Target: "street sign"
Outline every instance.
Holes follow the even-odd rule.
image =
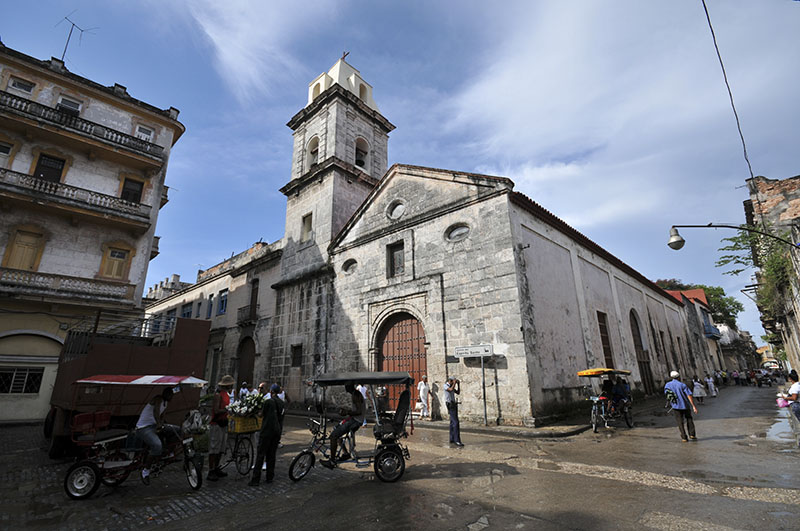
[[[455,347],[455,357],[460,358],[489,357],[493,356],[493,345],[476,345],[478,346]]]

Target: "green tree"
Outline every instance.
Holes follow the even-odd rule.
[[[737,235],[721,241],[729,243],[718,250],[725,252],[716,263],[716,267],[733,267],[722,274],[737,275],[751,268],[759,268],[756,298],[757,305],[763,316],[774,319],[785,314],[784,293],[790,284],[794,271],[786,243],[748,230],[756,227],[744,225]],[[789,239],[789,233],[777,234],[784,239]],[[763,230],[769,231],[768,227]]]
[[[727,296],[723,288],[718,286],[710,286],[699,284],[686,284],[677,279],[659,279],[654,282],[663,289],[684,291],[694,289],[703,289],[707,299],[712,317],[715,323],[723,323],[734,329],[738,329],[736,322],[736,318],[741,311],[745,310],[743,304],[735,298],[731,296]]]

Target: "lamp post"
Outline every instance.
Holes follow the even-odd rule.
[[[800,247],[800,244],[796,244],[790,241],[768,233],[755,229],[739,226],[723,224],[709,223],[705,225],[673,225],[670,229],[670,237],[667,245],[674,250],[680,250],[685,244],[685,240],[678,232],[677,228],[727,228],[737,230],[743,230],[759,234],[782,242],[789,245],[794,248]]]

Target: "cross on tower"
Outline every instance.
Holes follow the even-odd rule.
[[[346,51],[344,51],[342,56],[341,59],[341,60],[345,60],[345,59],[350,52]]]

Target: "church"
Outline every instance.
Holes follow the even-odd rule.
[[[204,318],[213,321],[205,376],[214,382],[228,372],[241,382],[281,381],[295,406],[312,399],[307,381],[320,374],[338,371],[408,371],[417,380],[426,374],[433,389],[433,415],[444,412],[442,385],[451,376],[461,380],[461,417],[496,424],[533,425],[583,399],[579,370],[601,366],[631,370],[630,385],[637,395],[658,393],[671,370],[705,372],[723,367],[700,333],[689,326],[686,305],[525,195],[515,191],[512,179],[404,164],[388,165],[388,139],[394,127],[380,112],[373,97],[373,87],[343,58],[309,84],[307,105],[288,121],[294,137],[290,180],[280,189],[287,201],[284,238],[271,244],[260,243],[199,274],[196,283],[146,305],[146,311],[157,319],[176,317]]]

